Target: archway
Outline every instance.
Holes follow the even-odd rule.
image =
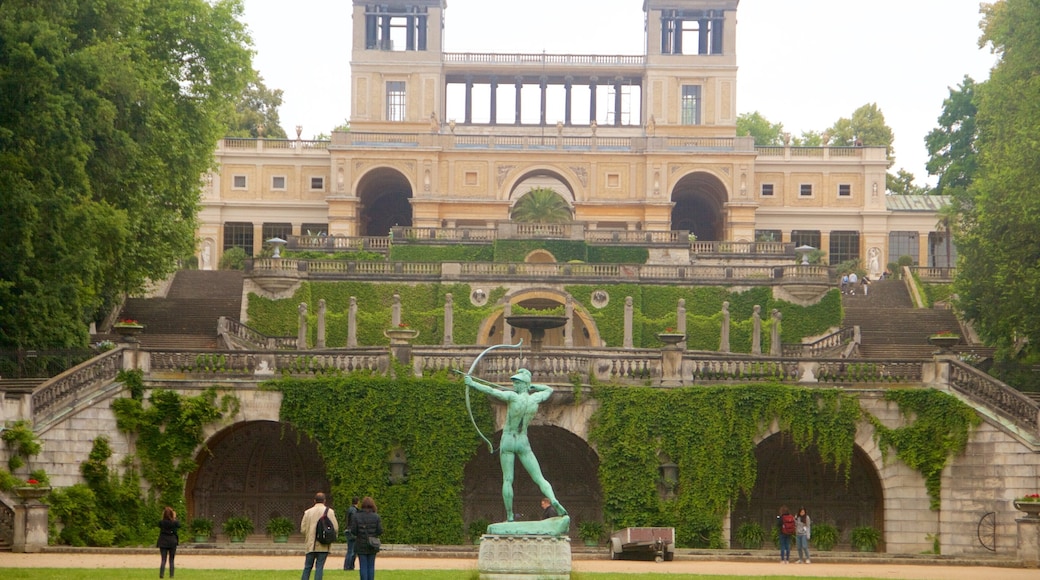
[[[412,209],[409,201],[412,197],[413,189],[407,178],[397,170],[390,168],[381,168],[371,171],[362,177],[357,186],[356,191],[360,204],[358,212],[358,226],[359,236],[386,236],[393,226],[412,226]]]
[[[824,463],[817,448],[811,447],[803,452],[798,451],[788,434],[778,432],[761,442],[755,452],[758,468],[758,477],[749,501],[742,498],[735,503],[731,519],[731,545],[737,545],[735,531],[743,522],[759,522],[765,529],[768,537],[781,505],[786,505],[793,513],[804,506],[815,524],[827,523],[837,527],[840,535],[839,544],[848,544],[851,529],[861,526],[870,526],[884,533],[884,515],[883,490],[877,471],[867,455],[858,446],[854,448],[849,478],[847,484],[844,472]]]
[[[200,467],[188,477],[186,492],[189,513],[196,517],[212,518],[216,531],[229,517],[246,515],[253,521],[257,531],[264,530],[266,522],[273,517],[282,516],[296,522],[304,511],[313,505],[314,494],[319,491],[330,492],[330,486],[323,461],[315,443],[290,425],[272,421],[255,421],[235,424],[214,435],[196,460]]]
[[[723,240],[725,235],[725,222],[724,207],[728,197],[725,185],[716,177],[706,172],[688,174],[678,181],[672,191],[671,199],[674,204],[671,217],[671,230],[688,230],[694,233],[699,241],[716,241]]]
[[[528,433],[532,448],[540,464],[543,475],[551,483],[559,501],[567,509],[571,519],[573,537],[578,522],[591,520],[602,521],[602,493],[598,478],[599,459],[596,453],[584,440],[563,428],[549,425],[531,425]],[[483,518],[491,522],[505,521],[505,511],[502,498],[502,473],[499,453],[489,454],[483,446],[467,464],[464,471],[463,515],[466,526],[474,520]],[[514,518],[519,521],[541,519],[540,499],[543,495],[517,460],[514,481]],[[500,430],[492,439],[497,450],[501,437]]]
[[[505,325],[504,310],[498,310],[484,321],[478,331],[477,343],[481,345],[499,344],[504,342],[513,343],[522,338],[525,345],[531,345],[531,336],[528,330],[517,328],[511,328],[511,334],[507,339],[503,336]],[[504,301],[529,309],[552,309],[564,307],[567,295],[558,291],[546,289],[528,289],[511,296],[505,297]],[[575,303],[572,320],[573,333],[572,342],[573,347],[600,346],[600,336],[593,319]],[[565,343],[567,326],[546,330],[543,342],[543,348],[562,347]]]

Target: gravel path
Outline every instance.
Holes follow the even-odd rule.
[[[866,562],[858,563],[816,563],[805,565],[750,561],[744,562],[700,560],[679,560],[661,563],[634,561],[591,560],[575,559],[572,564],[575,572],[603,572],[671,574],[705,574],[753,577],[772,575],[818,576],[912,580],[976,580],[983,578],[1006,580],[1038,580],[1040,571],[1033,569],[1003,568],[985,566],[911,565]],[[155,568],[160,563],[157,551],[154,555],[111,553],[52,553],[30,554],[0,553],[0,567],[89,568]],[[178,554],[178,569],[225,569],[292,570],[302,569],[303,556],[227,555],[206,555],[187,552]],[[377,557],[377,569],[446,569],[473,570],[477,564],[476,559],[398,557],[384,554]],[[334,553],[329,560],[325,570],[340,570],[343,556]]]

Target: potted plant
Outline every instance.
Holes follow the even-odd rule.
[[[604,527],[602,523],[594,521],[583,521],[578,526],[578,535],[584,542],[586,546],[597,546],[604,532]]]
[[[945,352],[950,350],[954,346],[959,343],[961,338],[960,335],[947,330],[936,333],[929,336],[928,339],[931,344],[940,348],[940,352]]]
[[[113,324],[113,330],[132,343],[135,336],[143,330],[144,326],[134,319],[123,319]]]
[[[760,549],[764,541],[765,532],[762,526],[756,522],[744,522],[738,528],[736,532],[736,539],[744,549]]]
[[[289,537],[294,530],[294,524],[289,518],[281,516],[270,518],[266,525],[266,530],[273,538],[275,543],[287,543]]]
[[[829,551],[833,549],[836,544],[839,537],[838,529],[833,525],[824,523],[816,524],[814,523],[811,528],[811,535],[810,540],[813,546],[819,550],[824,551]]]
[[[674,345],[686,339],[685,334],[677,332],[672,328],[668,327],[662,332],[657,334],[656,336],[659,340],[667,345]]]
[[[252,534],[254,530],[254,525],[251,519],[245,516],[236,516],[230,518],[224,522],[222,527],[223,531],[229,538],[231,542],[237,543],[241,543],[245,541],[246,536]]]
[[[490,523],[487,519],[480,518],[475,520],[474,520],[469,524],[468,531],[472,544],[476,545],[480,543],[481,537],[485,534]]]
[[[192,519],[188,526],[190,532],[193,536],[196,543],[202,543],[208,541],[211,535],[213,527],[213,521],[207,518],[201,517]]]
[[[875,552],[880,543],[881,535],[878,530],[870,526],[861,526],[853,529],[850,536],[852,546],[861,552]]]
[[[394,327],[384,330],[384,336],[388,337],[392,344],[408,344],[409,341],[415,338],[419,335],[419,331],[415,329],[410,328],[408,324],[404,322],[401,322]]]
[[[1040,519],[1040,494],[1034,493],[1015,499],[1013,503],[1015,508],[1028,514],[1023,519]]]

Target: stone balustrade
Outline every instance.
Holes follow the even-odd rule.
[[[1034,437],[1040,437],[1040,404],[1017,390],[965,363],[952,359],[948,359],[949,369],[949,385],[951,389],[982,405],[995,410],[1002,416],[1012,421]]]

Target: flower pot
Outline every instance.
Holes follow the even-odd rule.
[[[31,500],[37,500],[48,494],[51,490],[51,487],[47,486],[22,486],[14,488],[15,494],[26,503]]]
[[[117,324],[113,326],[113,330],[128,342],[136,342],[137,340],[135,337],[143,330],[144,326],[139,324]]]
[[[194,542],[197,543],[204,543],[208,542],[209,538],[209,534],[195,534],[194,537]]]
[[[939,347],[939,352],[950,352],[953,346],[957,345],[960,341],[960,336],[952,335],[954,336],[938,336],[934,335],[927,338],[932,345]]]
[[[679,333],[658,333],[656,336],[661,342],[667,345],[673,345],[677,344],[681,342],[686,338],[685,334]]]
[[[1030,502],[1015,500],[1014,502],[1014,507],[1020,511],[1027,513],[1022,519],[1040,519],[1040,502]]]
[[[276,543],[288,543],[289,536],[287,535],[275,535],[272,540]]]
[[[244,543],[245,541],[245,536],[230,536],[230,542],[233,543]]]
[[[390,339],[391,344],[408,344],[410,340],[412,340],[418,336],[419,331],[415,329],[405,328],[392,328],[384,330],[384,335]]]

